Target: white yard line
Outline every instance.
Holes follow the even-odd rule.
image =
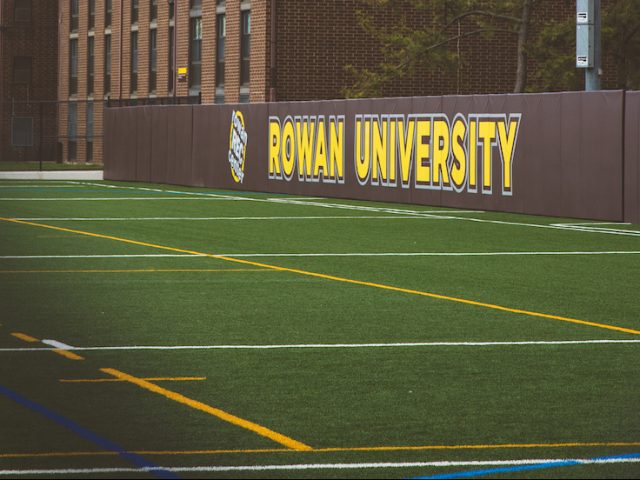
[[[564,224],[553,224],[551,225],[562,227],[573,230],[580,231],[586,231],[591,232],[612,234],[617,235],[640,236],[640,231],[630,229],[626,229],[606,228],[597,226],[593,227],[588,225],[632,225],[629,223],[612,223],[590,224]]]
[[[69,182],[72,183],[76,183],[82,185],[94,186],[113,189],[117,189],[134,190],[176,194],[186,196],[194,196],[208,198],[223,198],[233,200],[246,200],[246,198],[231,195],[199,192],[179,191],[146,187],[136,187],[101,184],[89,182]]]
[[[583,222],[579,223],[556,223],[551,225],[568,226],[581,226],[602,225],[631,225],[631,223],[617,222]]]
[[[395,219],[399,220],[412,219],[424,220],[423,216],[374,215],[360,215],[356,216],[344,215],[338,216],[253,216],[231,217],[93,217],[16,217],[15,220],[36,221],[140,221],[249,221],[253,220],[260,221],[289,220],[308,220],[365,219]]]
[[[595,340],[568,340],[534,341],[472,342],[420,342],[386,343],[334,344],[293,344],[269,345],[164,345],[93,346],[89,347],[67,347],[66,349],[76,351],[131,351],[154,350],[164,351],[179,350],[272,350],[295,349],[357,349],[446,347],[491,347],[534,346],[585,345],[640,344],[640,339],[626,339],[622,340],[606,339],[597,339]],[[48,351],[48,348],[21,347],[0,348],[0,352],[23,352]]]
[[[570,256],[581,255],[631,255],[640,254],[640,251],[569,251],[567,252],[557,251],[539,252],[393,252],[373,253],[375,252],[361,253],[253,253],[249,254],[237,253],[223,253],[215,255],[229,257],[332,257],[418,257],[422,256],[427,257],[471,257],[494,256],[562,256],[566,255]]]
[[[308,201],[302,201],[283,198],[272,198],[262,199],[246,197],[236,197],[225,194],[225,197],[241,200],[260,202],[279,203],[295,205],[314,206],[322,208],[332,208],[365,211],[372,211],[403,215],[423,215],[427,217],[484,223],[500,225],[547,229],[569,231],[583,233],[610,234],[632,236],[640,236],[640,232],[630,231],[617,231],[615,232],[593,228],[581,229],[561,224],[541,224],[482,219],[470,217],[461,217],[454,215],[458,212],[452,211],[442,211],[449,215],[443,216],[424,213],[418,210],[411,210],[363,206],[334,203],[324,203]],[[86,182],[78,182],[83,184],[90,185],[103,186],[111,188],[120,188],[146,190],[143,188],[139,187],[123,187],[111,185],[105,185]],[[155,191],[164,192],[170,192],[168,191],[159,189],[145,189]],[[190,192],[177,192],[187,196]],[[215,194],[200,194],[192,193],[195,195],[217,195]]]
[[[217,253],[212,255],[225,257],[248,258],[258,257],[265,258],[290,257],[382,257],[483,257],[506,256],[589,256],[612,255],[639,255],[640,251],[558,251],[520,252],[515,251],[499,252],[361,252],[339,253],[332,252],[320,253]],[[147,257],[154,258],[209,257],[209,255],[201,254],[116,254],[114,255],[16,255],[0,256],[0,260],[5,259],[49,259],[84,258],[88,259],[95,258],[143,258]]]
[[[291,200],[298,200],[302,201],[311,200],[327,200],[327,198],[325,197],[285,197]],[[281,198],[283,197],[268,197],[267,200],[276,200]]]
[[[175,467],[165,466],[133,468],[78,468],[56,469],[28,469],[23,470],[13,469],[0,470],[0,475],[6,476],[35,475],[70,475],[108,473],[126,473],[164,471],[180,473],[197,472],[229,472],[252,471],[288,471],[323,470],[381,469],[435,467],[441,468],[458,467],[502,467],[531,465],[571,463],[587,465],[600,464],[640,463],[640,457],[614,458],[557,458],[535,459],[505,460],[438,461],[422,462],[381,462],[359,463],[318,463],[296,464],[252,465],[242,465],[222,466],[218,465],[187,467]]]

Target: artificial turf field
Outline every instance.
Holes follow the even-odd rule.
[[[0,478],[63,477],[363,478],[468,477],[517,478],[640,478],[640,226],[415,206],[111,182],[64,182],[2,181],[0,189]]]

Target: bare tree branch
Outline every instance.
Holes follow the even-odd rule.
[[[494,12],[478,10],[471,11],[465,12],[455,17],[445,25],[444,29],[448,28],[459,21],[471,16],[482,16],[499,19],[506,20],[518,24],[523,23],[521,18],[500,14]]]

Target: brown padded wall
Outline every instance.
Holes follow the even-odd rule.
[[[135,108],[124,108],[122,111],[122,122],[119,126],[117,141],[120,147],[119,164],[119,180],[136,180],[137,132],[138,124]]]
[[[149,173],[149,181],[156,183],[168,183],[166,173],[167,169],[168,149],[168,119],[171,107],[163,106],[150,108],[151,114],[151,144],[150,148],[151,156],[151,167]]]
[[[188,105],[184,106],[172,106],[168,118],[168,142],[169,146],[168,151],[166,177],[168,183],[184,185],[190,185],[191,179],[191,167],[192,161],[191,157],[192,143],[192,106]]]
[[[135,109],[136,114],[137,136],[136,169],[136,181],[146,182],[150,182],[151,163],[152,121],[151,117],[152,113],[149,106]]]
[[[111,109],[105,117],[107,137],[114,143],[106,149],[105,178],[152,181],[217,188],[371,200],[615,221],[632,216],[637,222],[639,194],[638,144],[640,93],[627,93],[626,122],[626,164],[623,170],[623,115],[625,94],[620,91],[512,95],[489,95],[372,99],[258,104],[145,107],[134,117],[131,108]],[[410,187],[360,185],[356,179],[354,141],[356,115],[423,115],[446,114],[451,122],[458,112],[466,117],[471,114],[486,114],[505,118],[512,114],[522,114],[513,163],[513,195],[503,195],[501,189],[502,166],[497,145],[493,147],[492,177],[493,189],[491,194],[451,191]],[[343,184],[299,181],[296,173],[291,181],[272,179],[268,177],[269,116],[279,117],[318,116],[345,116],[345,180]],[[242,184],[234,181],[229,160],[231,118],[235,110],[242,112],[248,137]],[[481,163],[478,167],[478,181],[482,176]],[[137,135],[137,148],[130,148]],[[143,145],[149,145],[147,155]]]
[[[625,196],[624,203],[625,209],[624,222],[640,223],[640,92],[626,92],[625,115]]]
[[[115,155],[112,151],[116,146],[116,140],[115,121],[111,118],[116,116],[117,112],[115,109],[105,108],[103,114],[103,122],[105,126],[103,133],[103,156],[104,160],[103,173],[104,178],[112,178],[115,174]]]

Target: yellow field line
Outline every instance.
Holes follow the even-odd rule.
[[[70,351],[62,349],[53,349],[52,351],[55,353],[67,358],[71,360],[84,360],[84,357],[81,356]]]
[[[83,269],[49,270],[0,270],[0,274],[38,273],[172,273],[176,272],[180,273],[187,272],[187,273],[194,272],[255,272],[270,271],[269,269],[261,268],[230,268],[226,269]]]
[[[85,359],[81,356],[69,351],[61,349],[52,349],[51,351],[72,360],[83,360]],[[10,334],[17,338],[26,342],[33,343],[41,341],[29,335],[22,333],[18,332],[14,332]]]
[[[571,442],[569,443],[550,443],[474,445],[436,445],[414,446],[389,446],[321,448],[308,450],[304,453],[374,452],[413,451],[442,450],[524,449],[545,448],[576,448],[599,447],[640,447],[640,442]],[[130,452],[138,455],[159,456],[240,454],[291,453],[291,449],[220,449],[175,451],[139,450]],[[8,453],[0,454],[0,458],[35,458],[58,457],[105,456],[116,456],[118,452],[102,451],[93,452],[55,452],[33,453]]]
[[[416,295],[480,307],[511,313],[566,322],[627,333],[636,335],[640,335],[640,331],[622,327],[555,315],[513,308],[456,297],[374,283],[334,276],[303,270],[272,265],[241,259],[177,248],[95,233],[14,219],[0,217],[0,220],[14,223],[67,232],[98,238],[107,239],[130,244],[181,253],[185,253],[213,258],[231,262],[279,271],[289,272],[338,282],[371,287],[391,291]]]
[[[135,377],[114,369],[106,368],[102,368],[101,371],[115,377],[129,382],[149,391],[159,394],[167,398],[195,409],[212,415],[222,420],[253,432],[257,434],[270,439],[275,442],[294,450],[303,451],[312,450],[312,447],[257,424],[228,413],[219,409],[189,398],[177,393],[163,388],[140,378]]]
[[[206,377],[145,377],[140,380],[157,382],[164,381],[201,381],[206,380]],[[59,382],[66,383],[92,383],[115,382],[124,382],[127,380],[116,378],[101,378],[99,379],[60,379]]]
[[[16,338],[17,338],[26,342],[32,343],[39,342],[39,340],[38,339],[23,333],[18,332],[14,332],[10,334]]]

